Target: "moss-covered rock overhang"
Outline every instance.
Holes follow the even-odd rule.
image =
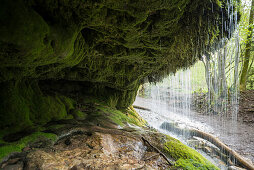
[[[150,81],[155,81],[171,72],[175,72],[177,69],[187,67],[192,64],[213,44],[223,37],[228,35],[228,30],[222,28],[225,23],[229,23],[228,18],[228,9],[223,1],[215,0],[128,0],[124,1],[114,0],[63,0],[59,1],[41,0],[2,0],[0,8],[0,80],[2,93],[0,94],[1,102],[0,116],[5,119],[10,114],[14,119],[16,114],[21,113],[24,119],[29,119],[29,114],[38,114],[36,107],[42,102],[46,103],[44,112],[48,112],[46,106],[50,106],[54,110],[51,100],[61,105],[63,101],[54,95],[54,99],[42,93],[38,84],[39,80],[42,85],[51,81],[55,84],[62,84],[69,88],[72,82],[79,83],[88,88],[86,93],[107,97],[108,102],[121,108],[129,106],[134,100],[138,86],[146,79]],[[40,97],[36,100],[37,91]]]
[[[157,74],[160,78],[164,73],[174,72],[179,68],[186,67],[191,64],[212,44],[222,35],[221,22],[227,22],[227,8],[223,8],[219,0],[147,0],[129,1],[108,0],[104,1],[82,0],[48,1],[40,0],[2,0],[0,10],[0,81],[16,80],[25,78],[46,79],[62,79],[80,81],[100,82],[110,87],[120,89],[132,89],[145,77],[157,79]],[[225,37],[229,32],[223,29]]]

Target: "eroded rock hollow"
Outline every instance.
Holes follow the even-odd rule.
[[[136,1],[130,0],[124,1],[108,0],[104,1],[82,0],[48,1],[40,0],[2,0],[0,8],[0,116],[0,129],[6,129],[11,128],[13,132],[35,125],[44,124],[52,120],[64,119],[77,105],[73,100],[77,101],[83,96],[92,96],[104,101],[108,105],[122,109],[131,105],[134,101],[139,85],[146,81],[155,82],[180,68],[184,68],[191,65],[206,52],[211,51],[218,41],[224,36],[228,36],[228,30],[222,29],[224,22],[228,22],[227,18],[228,12],[225,3],[218,0],[142,0]]]

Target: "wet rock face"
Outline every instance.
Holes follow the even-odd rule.
[[[82,134],[73,136],[70,138],[68,138],[68,143],[66,143],[66,138],[61,140],[53,147],[51,151],[44,149],[37,149],[31,152],[27,156],[27,169],[34,169],[38,168],[43,169],[82,169],[86,168],[95,169],[135,169],[139,168],[144,169],[158,169],[166,166],[166,162],[160,157],[158,153],[149,151],[149,149],[143,143],[141,139],[134,137],[124,135],[114,134],[96,132],[91,135]]]
[[[227,14],[226,9],[220,9],[217,1],[209,1],[169,0],[149,1],[145,0],[133,1],[88,1],[72,0],[51,2],[39,0],[13,1],[3,0],[1,7],[0,28],[0,68],[1,72],[0,77],[0,82],[11,80],[16,80],[22,77],[28,78],[51,79],[49,78],[102,83],[107,86],[119,89],[134,89],[144,77],[150,76],[151,81],[156,80],[165,73],[172,72],[178,68],[185,67],[193,63],[197,58],[192,56],[199,56],[203,53],[204,49],[213,43],[217,37],[221,25],[211,24],[215,21],[221,21],[221,10],[225,10],[224,19]],[[225,31],[224,35],[228,35]]]
[[[57,120],[64,118],[69,110],[61,100],[55,91],[59,89],[66,95],[66,91],[79,87],[83,87],[81,91],[77,88],[76,92],[71,92],[79,95],[88,94],[93,97],[102,98],[108,105],[119,108],[124,109],[131,105],[134,101],[140,84],[148,80],[152,82],[160,80],[164,76],[181,68],[187,67],[192,64],[217,41],[228,34],[227,30],[222,29],[222,25],[227,21],[228,9],[226,5],[221,5],[219,0],[201,0],[197,1],[185,0],[157,0],[121,1],[109,0],[105,1],[81,0],[50,1],[38,0],[20,0],[14,1],[2,0],[0,8],[0,98],[4,102],[0,104],[0,112],[1,128],[16,126],[16,118],[23,122],[22,128],[31,126],[33,122],[45,123],[53,119]],[[20,127],[15,127],[17,132]]]

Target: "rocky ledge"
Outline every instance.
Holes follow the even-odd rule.
[[[179,141],[169,136],[160,133],[155,130],[148,128],[145,121],[131,108],[126,111],[121,112],[99,104],[96,105],[86,104],[82,108],[79,114],[75,114],[76,119],[63,120],[51,122],[39,130],[22,136],[18,140],[16,135],[8,135],[5,139],[10,141],[7,143],[2,143],[0,147],[1,157],[1,161],[0,168],[5,169],[43,169],[47,170],[54,169],[146,169],[164,169],[191,168],[218,169],[197,152],[190,148],[184,145]]]

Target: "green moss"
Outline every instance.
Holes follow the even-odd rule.
[[[192,159],[183,159],[181,158],[177,160],[175,164],[175,167],[183,168],[185,170],[197,170],[195,169],[202,170],[214,170],[219,168],[215,168],[213,165],[209,165],[201,163],[198,161],[196,161]]]
[[[6,142],[2,139],[0,137],[0,145],[6,144]]]
[[[75,109],[76,101],[75,101],[72,99],[62,95],[59,95],[59,98],[64,105],[67,112],[69,113],[70,110]]]
[[[197,169],[208,170],[218,170],[218,168],[216,167],[202,156],[202,155],[193,149],[183,144],[178,140],[170,137],[168,136],[164,147],[165,151],[168,155],[169,156],[176,160],[175,167],[180,168],[182,168],[186,170],[193,170]]]
[[[67,117],[67,112],[74,107],[75,102],[68,98],[57,94],[53,95],[44,95],[41,91],[38,86],[37,81],[25,82],[27,81],[15,82],[17,83],[11,82],[1,84],[0,94],[0,98],[2,102],[0,102],[0,128],[10,133],[13,133],[33,126],[42,125],[52,120],[56,120],[63,119]]]
[[[65,125],[63,124],[53,124],[55,125],[51,125],[45,129],[49,130],[55,130],[60,129],[65,127]]]
[[[133,107],[134,106],[130,106],[127,110],[126,112],[127,112],[129,118],[133,120],[134,120],[135,123],[133,124],[136,124],[138,126],[143,126],[147,125],[147,123],[136,111]]]
[[[69,114],[69,115],[66,116],[65,119],[74,119],[74,116]]]
[[[89,119],[94,118],[92,119],[97,119],[101,118],[101,120],[109,119],[118,125],[123,126],[127,123],[139,126],[145,126],[147,123],[143,118],[138,115],[138,114],[132,106],[125,109],[120,110],[114,107],[109,106],[107,102],[104,101],[106,100],[94,98],[96,97],[87,96],[86,99],[87,104],[92,103],[93,103],[93,111],[87,113],[87,118]],[[84,105],[83,109],[85,110],[87,109]]]
[[[76,115],[80,118],[84,119],[86,116],[86,114],[78,110],[76,113]]]
[[[76,119],[78,119],[82,120],[86,119],[87,115],[87,114],[79,110],[75,110],[73,114]]]
[[[127,123],[139,126],[145,126],[146,122],[146,121],[141,118],[134,110],[133,108],[129,108],[126,110],[121,111],[116,109],[105,106],[96,106],[96,108],[104,112],[104,114],[106,114],[109,119],[118,125],[123,126]]]
[[[63,26],[61,18],[53,24],[46,15],[44,9],[40,10],[36,6],[33,2],[26,2],[19,0],[12,2],[7,0],[3,0],[0,10],[0,21],[5,23],[6,26],[0,27],[0,47],[1,45],[0,54],[0,82],[5,81],[22,79],[23,77],[36,78],[41,77],[45,74],[50,74],[58,72],[65,67],[77,64],[80,59],[72,56],[74,52],[74,43],[79,32],[79,26],[72,24]],[[52,16],[52,20],[54,20],[54,16]],[[37,8],[35,11],[34,8]]]
[[[37,132],[23,138],[16,142],[9,143],[3,146],[0,146],[0,162],[5,157],[14,152],[21,152],[23,148],[27,146],[28,144],[39,140],[43,138],[45,138],[49,139],[53,141],[56,141],[57,137],[55,134],[39,132]]]
[[[84,106],[81,108],[85,110],[89,109],[88,110],[86,113],[85,111],[86,121],[98,121],[96,122],[100,123],[100,121],[105,121],[105,119],[109,119],[110,120],[116,124],[122,126],[126,125],[126,123],[127,123],[139,126],[144,126],[146,123],[146,121],[141,118],[135,110],[131,107],[130,107],[127,109],[122,110],[118,110],[117,108],[109,106],[107,102],[104,101],[106,100],[94,98],[96,97],[87,96],[86,99],[86,104],[91,105],[92,103],[92,107],[90,109],[88,106]]]

